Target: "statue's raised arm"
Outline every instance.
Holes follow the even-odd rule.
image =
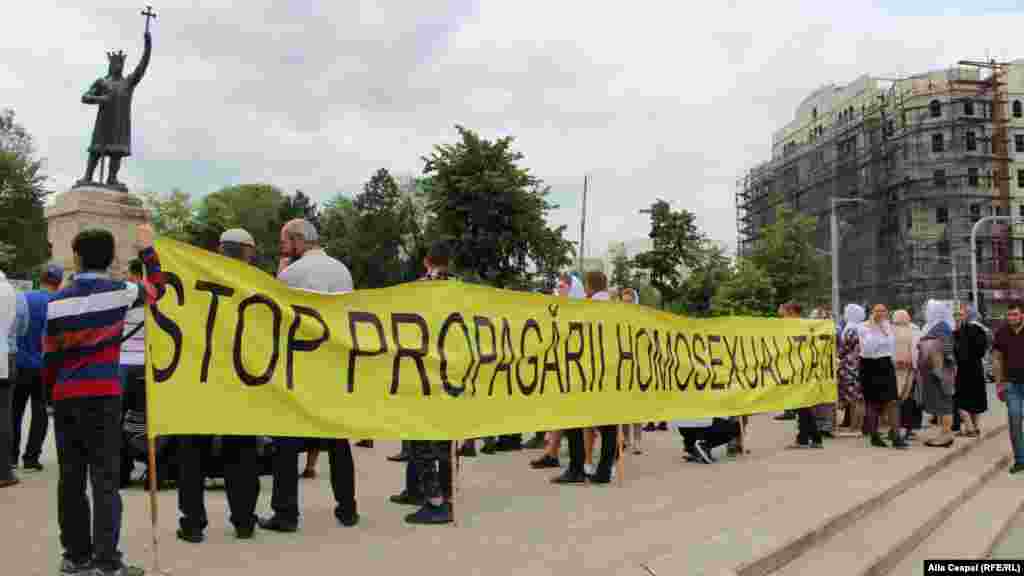
[[[144,51],[142,56],[136,67],[128,78],[132,85],[138,84],[144,76],[150,60],[152,45],[151,33],[147,30],[144,34]]]

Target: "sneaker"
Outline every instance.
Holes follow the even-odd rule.
[[[710,464],[714,463],[714,459],[712,457],[703,440],[697,440],[694,446],[695,453],[699,457],[700,461],[706,464]]]
[[[260,519],[258,523],[261,529],[285,533],[293,533],[298,531],[298,521],[287,521],[275,515],[273,517],[265,519]]]
[[[439,505],[435,505],[428,502],[420,510],[405,517],[405,521],[410,524],[431,525],[447,524],[453,521],[452,511],[449,503],[443,503]]]
[[[236,538],[244,540],[251,539],[254,537],[255,528],[255,524],[251,525],[245,526],[236,526],[235,529]]]
[[[177,539],[187,542],[197,544],[203,542],[204,536],[202,530],[179,528],[176,533]]]
[[[407,490],[403,490],[400,494],[389,497],[390,502],[397,504],[404,505],[422,506],[426,503],[426,499],[422,496],[418,495],[411,495]]]
[[[534,469],[543,469],[558,468],[560,467],[560,463],[559,459],[546,454],[541,457],[530,462],[530,467]]]
[[[596,466],[592,464],[584,464],[584,471],[585,475],[589,476],[593,476],[596,472]]]
[[[345,527],[354,527],[360,522],[360,515],[355,511],[349,511],[336,509],[334,514],[337,520]]]
[[[27,470],[36,471],[44,471],[44,466],[37,460],[28,460],[23,463],[23,469]]]
[[[1014,475],[1019,473],[1024,472],[1024,464],[1016,463],[1011,466],[1009,470],[1009,474]]]
[[[123,564],[117,568],[112,569],[94,568],[92,575],[95,576],[145,576],[145,570],[139,567],[126,565]]]
[[[61,575],[82,576],[92,576],[93,572],[92,564],[90,559],[80,560],[76,560],[66,557],[62,558],[62,559],[59,571]]]

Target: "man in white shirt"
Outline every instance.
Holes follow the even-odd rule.
[[[17,331],[16,319],[17,315],[17,294],[2,272],[0,272],[0,488],[11,486],[20,482],[13,472],[10,460],[12,449],[11,401],[15,372],[15,362],[11,350],[10,339]]]
[[[328,293],[345,293],[354,290],[350,272],[343,263],[327,255],[319,244],[319,235],[313,224],[305,220],[298,219],[287,222],[282,228],[280,242],[281,264],[278,279],[293,288]],[[272,501],[273,517],[260,521],[261,528],[282,532],[295,532],[298,528],[299,513],[298,502],[298,453],[305,440],[297,438],[275,438],[274,474]],[[332,489],[336,500],[335,516],[341,524],[348,527],[355,526],[359,520],[355,500],[354,463],[348,439],[323,439],[329,453]]]

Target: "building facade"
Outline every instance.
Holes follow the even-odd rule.
[[[797,108],[794,119],[773,135],[771,159],[749,170],[738,183],[736,195],[739,255],[747,254],[757,242],[760,228],[774,221],[776,206],[781,202],[817,219],[816,247],[829,252],[831,198],[857,198],[860,202],[840,202],[839,277],[841,304],[880,302],[917,311],[927,298],[970,300],[970,235],[973,224],[986,215],[1024,216],[1024,59],[1009,63],[962,63],[952,68],[899,79],[885,79],[863,76],[846,86],[829,85],[812,92]],[[1024,297],[1024,226],[999,224],[978,228],[979,293],[983,309],[996,314],[1011,299]]]

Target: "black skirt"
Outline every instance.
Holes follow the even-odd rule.
[[[894,364],[891,357],[883,357],[881,358],[862,358],[860,364],[860,376],[864,399],[869,402],[883,403],[898,400],[898,386]]]

